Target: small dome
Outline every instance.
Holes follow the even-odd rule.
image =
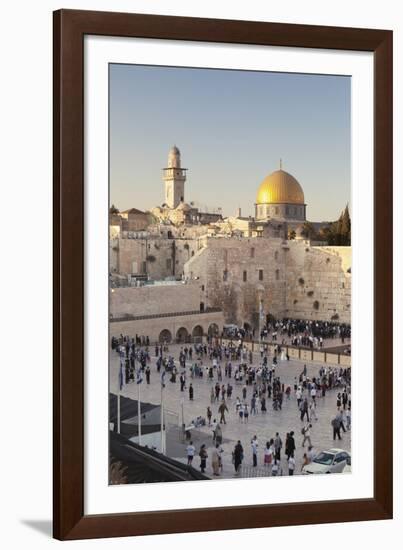
[[[290,174],[281,169],[275,171],[266,177],[260,185],[258,190],[256,202],[258,204],[277,204],[281,203],[294,204],[304,204],[304,193],[302,188],[298,181]]]
[[[170,150],[168,156],[168,167],[171,168],[179,168],[181,167],[181,163],[180,152],[177,146],[175,144]]]

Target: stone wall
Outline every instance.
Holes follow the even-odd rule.
[[[141,287],[115,288],[110,294],[110,314],[114,317],[121,317],[126,315],[139,316],[164,314],[176,312],[200,311],[200,294],[199,285],[195,282],[179,283],[167,284],[146,285]]]
[[[258,324],[259,299],[262,300],[264,315],[269,313],[277,317],[285,316],[310,319],[350,321],[351,287],[351,276],[347,271],[351,264],[351,247],[310,247],[308,243],[301,241],[284,241],[280,239],[253,238],[249,239],[227,238],[206,238],[204,247],[185,265],[185,276],[193,279],[197,277],[202,296],[202,300],[208,307],[222,307],[226,323],[234,323],[241,327],[245,322],[257,328]]]
[[[350,323],[351,293],[351,274],[347,271],[351,266],[351,247],[310,247],[303,243],[289,241],[289,249],[286,255],[286,287],[287,313],[288,317],[324,320],[335,320]]]
[[[203,297],[203,301],[209,307],[219,307],[223,309],[226,322],[241,325],[246,322],[253,326],[258,326],[259,299],[263,301],[263,310],[265,314],[283,315],[286,307],[285,298],[285,289],[286,281],[283,243],[281,239],[245,238],[206,238],[204,247],[185,265],[185,277],[192,279],[197,278]]]
[[[148,275],[149,279],[156,280],[162,280],[171,277],[181,278],[184,270],[184,265],[197,251],[199,247],[198,239],[182,237],[184,238],[169,239],[165,238],[152,237],[139,239],[133,238],[115,238],[113,244],[114,248],[113,253],[110,258],[111,266],[111,270],[115,269],[121,275],[131,274]]]

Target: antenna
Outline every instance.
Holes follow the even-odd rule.
[[[282,170],[282,160],[280,157],[280,170]]]

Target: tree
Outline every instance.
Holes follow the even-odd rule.
[[[342,244],[347,246],[351,245],[351,221],[350,217],[348,203],[341,217],[341,224],[340,228],[341,238]]]
[[[301,233],[302,236],[307,239],[314,240],[316,236],[316,232],[313,226],[310,222],[305,221],[302,228]]]

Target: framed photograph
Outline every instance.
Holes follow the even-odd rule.
[[[392,518],[392,31],[66,10],[54,12],[54,536],[60,540],[382,519]]]

